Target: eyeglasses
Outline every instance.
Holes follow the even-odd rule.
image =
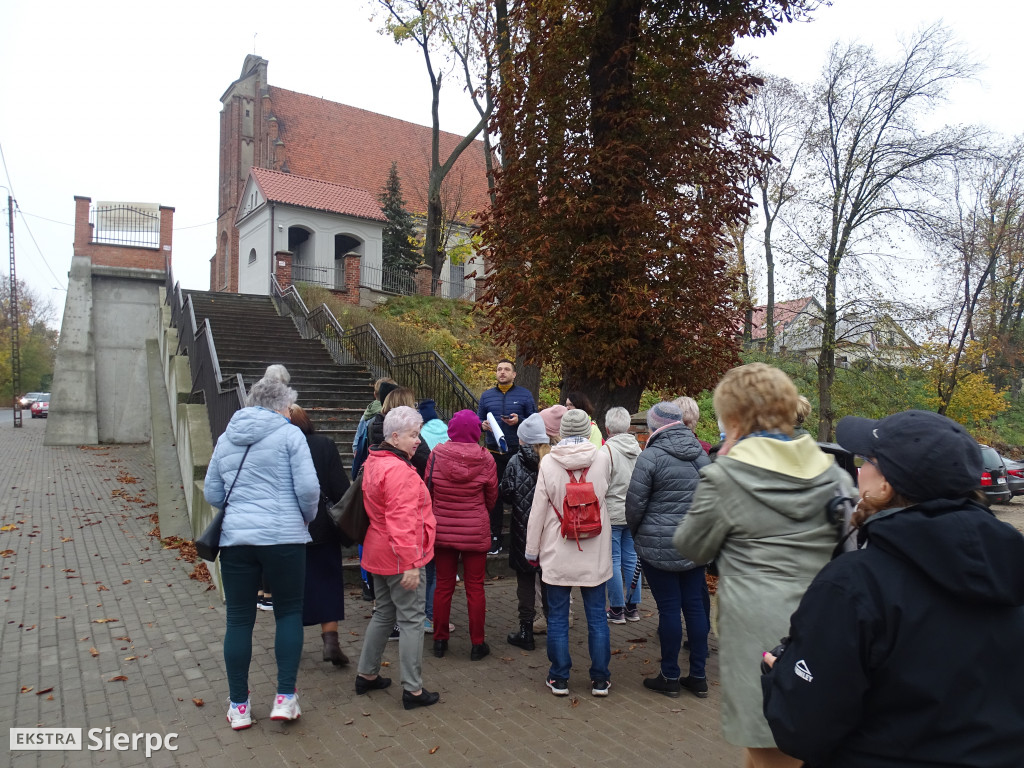
[[[876,470],[880,469],[878,463],[874,458],[866,456],[860,455],[856,455],[863,463],[867,463],[872,465]]]

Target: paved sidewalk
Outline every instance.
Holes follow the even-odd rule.
[[[232,732],[224,720],[227,685],[222,658],[224,611],[219,594],[188,576],[194,568],[152,534],[156,495],[150,446],[43,447],[44,421],[27,419],[17,431],[6,418],[0,424],[0,529],[1,553],[0,691],[5,699],[0,718],[9,727],[111,728],[111,733],[177,733],[177,751],[157,751],[147,760],[143,750],[9,752],[5,741],[0,765],[27,766],[91,765],[218,766],[324,765],[339,766],[546,766],[637,765],[736,766],[742,758],[720,738],[717,652],[710,659],[711,696],[703,701],[686,693],[674,700],[645,691],[640,680],[657,672],[658,651],[653,603],[645,593],[641,622],[612,627],[612,689],[608,699],[593,699],[586,676],[586,630],[580,609],[570,643],[579,670],[570,683],[571,697],[555,698],[543,684],[548,662],[543,647],[527,653],[504,643],[515,621],[515,580],[497,578],[487,583],[487,630],[492,656],[470,663],[464,592],[456,590],[452,620],[457,626],[444,660],[425,653],[424,684],[441,693],[441,703],[427,710],[404,711],[397,676],[397,646],[385,653],[395,680],[390,690],[355,696],[352,666],[340,670],[320,660],[319,627],[309,627],[298,679],[304,715],[294,724],[268,720],[275,679],[272,613],[258,615],[250,683],[256,723],[249,731]],[[347,591],[342,646],[354,661],[370,611],[355,588]]]

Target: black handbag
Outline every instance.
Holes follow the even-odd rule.
[[[219,554],[221,532],[228,500],[232,492],[250,448],[251,443],[246,449],[236,475],[226,496],[223,506],[217,513],[201,536],[194,541],[195,548],[198,556],[207,561],[213,562]]]
[[[364,504],[362,489],[363,471],[361,467],[354,480],[339,502],[332,507],[329,511],[332,520],[344,538],[356,544],[363,544],[369,525],[369,519]]]

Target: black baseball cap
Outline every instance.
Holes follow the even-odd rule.
[[[882,475],[898,493],[914,501],[926,501],[934,499],[956,499],[968,496],[980,486],[983,464],[980,447],[961,425],[945,416],[930,411],[908,410],[878,420],[851,416],[842,418],[837,425],[837,442],[851,453],[875,459]]]

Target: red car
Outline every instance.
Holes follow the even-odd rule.
[[[49,400],[49,393],[48,392],[31,404],[31,418],[47,418],[48,414]]]

